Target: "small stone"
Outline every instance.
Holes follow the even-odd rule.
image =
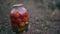
[[[45,31],[47,28],[48,27],[45,27]]]
[[[34,31],[39,32],[41,31],[37,29]]]

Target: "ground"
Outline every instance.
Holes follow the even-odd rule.
[[[30,28],[27,33],[26,31],[24,34],[59,34],[59,27],[60,29],[59,25],[59,21],[57,22],[56,20],[56,22],[51,20],[54,18],[51,18],[49,13],[48,10],[47,11],[44,7],[42,8],[37,8],[37,6],[35,6],[32,4],[30,3],[32,2],[28,3],[25,1],[24,3],[26,8],[29,10],[29,16],[30,24]],[[4,19],[0,19],[2,20],[0,21],[1,25],[0,26],[1,26],[1,30],[0,33],[3,34],[14,34],[16,33],[12,31],[10,19],[9,14],[10,11],[6,12],[5,11],[4,15]],[[3,18],[3,17],[0,16],[2,18]],[[2,21],[4,22],[1,22]]]

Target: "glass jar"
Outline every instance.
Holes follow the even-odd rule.
[[[26,31],[28,31],[29,19],[28,14],[29,14],[26,8],[23,7],[23,4],[15,4],[15,6],[14,4],[10,13],[10,17],[13,30],[13,31],[17,32],[21,32],[20,33],[24,31],[28,32]]]

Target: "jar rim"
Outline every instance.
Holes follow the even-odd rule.
[[[13,7],[16,7],[23,6],[23,4],[14,4]]]

